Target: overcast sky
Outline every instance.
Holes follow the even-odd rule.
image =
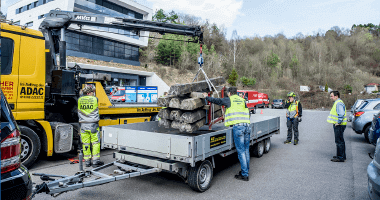
[[[154,11],[161,8],[168,12],[172,10],[178,13],[185,13],[200,17],[204,20],[208,19],[210,22],[222,25],[227,29],[227,39],[231,39],[232,31],[236,30],[238,35],[242,37],[274,35],[282,33],[289,38],[294,36],[300,32],[305,35],[312,35],[320,30],[324,32],[335,26],[350,28],[354,24],[363,24],[372,23],[379,26],[380,20],[380,0],[174,0],[136,0],[149,7]],[[1,0],[2,11],[4,12],[7,6],[19,1],[17,0]]]

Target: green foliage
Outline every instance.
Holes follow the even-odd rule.
[[[162,9],[158,10],[157,9],[155,13],[152,17],[152,21],[165,22],[169,23],[173,23],[177,24],[178,23],[177,21],[179,17],[178,16],[174,11],[169,12],[171,13],[166,14],[164,10]]]
[[[248,78],[244,76],[240,78],[240,80],[243,84],[247,86],[251,86],[255,85],[256,81],[256,79],[254,78]]]
[[[229,76],[228,80],[226,81],[232,86],[236,86],[236,83],[238,79],[238,75],[236,70],[235,69],[234,67],[230,75]]]
[[[378,64],[380,61],[380,49],[375,49],[372,55],[372,57]]]
[[[326,82],[325,87],[325,92],[328,92],[328,84]]]
[[[167,34],[162,37],[162,38],[156,48],[156,52],[157,56],[156,57],[156,61],[161,64],[168,65],[173,65],[177,62],[180,57],[182,53],[182,46],[184,45],[183,42],[179,41],[173,41],[176,40],[184,40],[184,36],[181,35]]]
[[[352,93],[352,87],[351,86],[347,84],[347,85],[344,86],[345,93],[347,94],[348,93]]]
[[[268,56],[267,61],[267,65],[272,68],[276,67],[278,63],[280,63],[281,62],[277,54],[273,53],[273,51],[272,51],[270,56]]]

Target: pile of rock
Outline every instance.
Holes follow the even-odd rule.
[[[158,115],[160,119],[159,124],[160,128],[161,127],[177,129],[182,132],[192,133],[202,127],[206,122],[206,110],[212,110],[206,105],[206,101],[202,92],[206,90],[207,92],[208,84],[204,81],[189,84],[175,85],[171,87],[168,96],[158,98],[157,104],[160,106],[167,107],[159,111]],[[213,119],[218,118],[222,116],[222,111],[220,106],[214,105],[213,111]],[[214,85],[219,85],[224,83],[224,78],[217,78],[213,79],[210,79]],[[217,97],[215,92],[213,97]]]

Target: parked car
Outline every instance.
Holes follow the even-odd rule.
[[[19,128],[14,118],[6,99],[1,90],[0,89],[1,113],[1,180],[1,199],[10,199],[14,200],[23,199],[30,199],[32,192],[32,181],[29,173],[27,168],[21,164],[20,153],[21,148],[20,137],[20,133]]]
[[[348,118],[347,116],[348,122],[352,122],[352,121],[354,117],[355,108],[356,110],[361,104],[364,100],[365,99],[358,99],[351,108],[350,111]]]
[[[376,142],[380,135],[380,112],[379,112],[375,115],[374,115],[370,129],[369,138],[369,142],[374,145],[376,145]]]
[[[373,117],[376,114],[380,111],[380,99],[365,99],[361,104],[355,111],[354,113],[354,117],[352,123],[352,128],[357,134],[361,134],[363,133],[365,138],[368,143],[369,141],[369,131],[372,123]]]
[[[375,150],[374,156],[372,161],[370,163],[367,168],[368,184],[368,191],[370,199],[380,199],[380,172],[379,174],[380,168],[380,140],[377,140],[377,144]]]
[[[285,100],[281,99],[274,99],[271,106],[272,110],[274,108],[279,108],[283,109],[285,105],[286,101],[285,103]]]
[[[112,95],[111,100],[113,102],[125,102],[125,87],[118,87],[116,92]]]

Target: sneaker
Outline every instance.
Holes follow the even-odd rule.
[[[337,156],[333,156],[333,159],[337,159]],[[346,160],[346,158],[343,159]]]
[[[285,143],[283,144],[291,144],[291,141],[287,140],[283,142]]]
[[[92,165],[94,168],[99,167],[105,164],[103,163],[105,162],[103,162],[99,160],[95,160],[97,161],[93,161]]]
[[[330,160],[333,162],[344,162],[346,160],[342,159],[334,158]]]
[[[298,144],[298,140],[294,140],[294,145],[297,145]]]
[[[90,167],[91,165],[91,160],[87,160],[86,162],[85,160],[85,167]]]
[[[235,175],[235,178],[239,180],[248,181],[249,181],[249,177],[247,176],[248,177],[243,176],[239,173],[238,175]]]

